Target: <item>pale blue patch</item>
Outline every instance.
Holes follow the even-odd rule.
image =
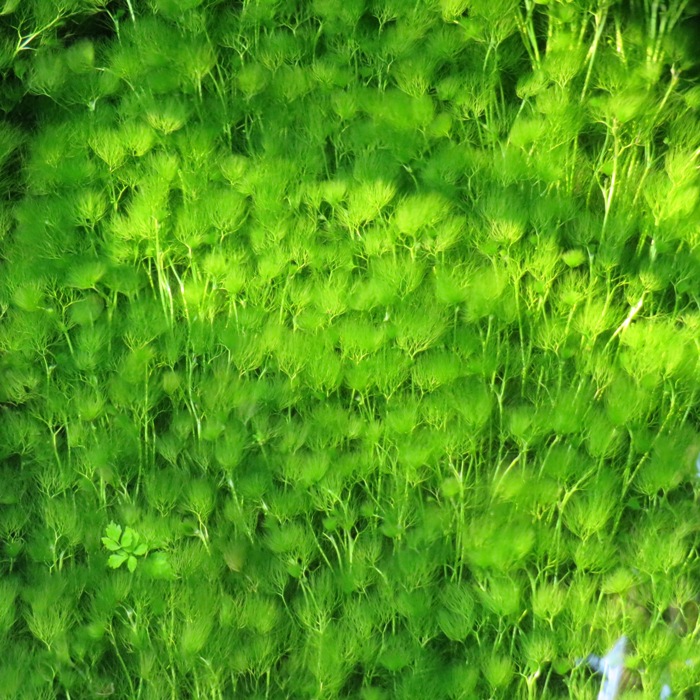
[[[585,661],[597,672],[602,672],[603,668],[602,663],[602,659],[594,654],[590,654]]]
[[[585,662],[595,671],[603,675],[602,685],[597,700],[617,700],[624,672],[624,662],[627,643],[627,637],[623,635],[618,640],[610,651],[602,658],[592,654],[584,659],[577,659],[577,665]],[[669,684],[665,683],[662,687],[659,698],[663,700],[667,700],[672,697],[672,691]]]
[[[627,641],[626,636],[622,636],[608,653],[600,662],[598,670],[603,674],[603,680],[601,689],[598,695],[598,700],[615,700],[618,696],[624,671],[624,658]]]

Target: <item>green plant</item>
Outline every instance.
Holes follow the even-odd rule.
[[[140,536],[129,526],[123,529],[120,525],[112,522],[105,528],[105,535],[101,540],[104,547],[111,553],[108,560],[110,568],[116,569],[126,563],[129,571],[133,573],[137,567],[139,558],[145,556],[148,550],[147,544],[140,542]]]
[[[693,86],[692,2],[575,3],[358,0],[347,4],[162,0],[114,9],[94,0],[0,2],[0,72],[4,77],[0,142],[0,462],[0,592],[1,694],[21,698],[91,695],[233,697],[584,697],[599,683],[580,660],[629,634],[646,692],[691,688],[696,526],[697,424],[698,88]],[[102,546],[114,571],[94,569]],[[118,514],[100,539],[105,510]]]

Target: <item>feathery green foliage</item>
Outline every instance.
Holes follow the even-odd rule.
[[[4,697],[428,697],[559,698],[593,696],[598,681],[579,660],[629,636],[642,693],[657,697],[664,681],[680,696],[695,689],[697,598],[698,331],[698,165],[697,8],[692,2],[604,2],[316,0],[312,3],[95,0],[0,1],[0,191],[0,695]]]

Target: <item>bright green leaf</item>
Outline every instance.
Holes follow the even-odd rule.
[[[129,555],[125,553],[121,552],[116,554],[113,554],[109,557],[108,562],[109,567],[115,569],[119,568],[127,559]]]
[[[110,551],[115,552],[121,549],[121,545],[116,541],[108,537],[103,537],[102,540],[103,545]]]
[[[106,527],[105,533],[107,537],[117,542],[120,540],[122,532],[121,526],[113,522]]]
[[[136,543],[137,539],[136,533],[129,527],[127,527],[124,532],[122,537],[121,544],[122,548],[129,551],[133,548]]]

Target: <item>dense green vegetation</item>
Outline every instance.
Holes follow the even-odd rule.
[[[695,0],[419,0],[0,0],[0,698],[171,698],[595,698],[601,681],[580,659],[605,652],[626,634],[639,697],[657,697],[664,681],[680,696],[698,687],[699,532],[695,461],[700,449],[700,4]]]

